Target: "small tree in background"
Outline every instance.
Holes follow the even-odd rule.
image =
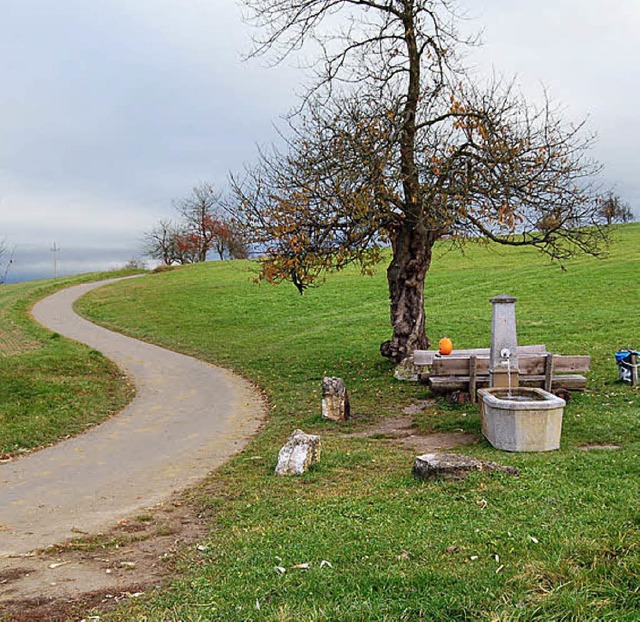
[[[250,246],[241,228],[235,222],[231,222],[229,229],[229,236],[226,249],[229,259],[248,259],[251,254]]]
[[[178,221],[162,220],[144,235],[143,253],[168,265],[175,263],[184,264],[205,261],[210,252],[215,252],[220,260],[227,258],[234,259],[248,258],[249,247],[242,237],[243,233],[229,217],[221,194],[210,184],[203,183],[194,187],[189,195],[185,198],[174,202],[174,206],[179,215]]]
[[[2,284],[6,281],[9,271],[13,264],[13,250],[8,256],[7,252],[8,253],[5,242],[4,240],[0,240],[0,284]]]
[[[634,221],[634,215],[628,203],[624,202],[617,194],[610,192],[598,201],[598,214],[602,221],[609,225],[616,223],[628,223]]]
[[[173,263],[178,262],[176,248],[176,239],[179,233],[176,225],[172,222],[168,220],[160,220],[152,229],[144,234],[143,239],[143,247],[142,252],[144,256],[148,256],[161,262],[165,265],[170,265]]]
[[[301,292],[323,272],[356,263],[366,272],[382,257],[381,249],[390,244],[393,256],[387,270],[393,337],[381,345],[381,353],[398,363],[415,349],[430,346],[425,330],[424,288],[435,242],[445,236],[458,240],[481,237],[512,246],[533,246],[559,260],[580,252],[598,254],[606,236],[598,218],[598,199],[593,177],[600,167],[589,159],[590,136],[583,136],[581,127],[565,123],[547,103],[534,109],[509,85],[495,81],[485,86],[474,83],[458,59],[456,49],[468,43],[457,35],[452,3],[445,0],[244,0],[261,32],[255,53],[275,52],[279,61],[308,41],[315,42],[320,52],[312,85],[284,135],[286,149],[260,154],[258,164],[232,180],[238,203],[237,217],[254,243],[263,251],[262,277],[269,282],[291,280]]]
[[[217,253],[220,260],[224,258],[230,236],[230,228],[225,219],[225,210],[221,194],[210,184],[202,183],[193,188],[190,195],[176,203],[176,207],[188,232],[191,242],[197,245],[197,261],[205,261],[209,252],[213,250]]]
[[[201,239],[195,234],[186,229],[183,229],[176,234],[175,241],[175,257],[174,262],[182,265],[200,262],[201,250]]]
[[[145,262],[141,258],[137,257],[132,257],[124,264],[123,269],[134,270],[147,270],[147,266]]]

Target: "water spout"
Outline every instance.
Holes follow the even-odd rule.
[[[512,386],[511,363],[511,351],[507,348],[503,348],[500,353],[501,358],[503,359],[502,364],[507,366],[507,375],[508,391],[507,395],[510,399],[512,396]]]

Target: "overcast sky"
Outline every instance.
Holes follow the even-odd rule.
[[[241,21],[241,10],[235,0],[0,0],[0,239],[15,252],[11,280],[53,275],[53,243],[59,245],[59,273],[71,273],[115,267],[140,254],[141,235],[160,219],[172,215],[171,200],[186,195],[194,184],[206,180],[224,187],[228,171],[254,159],[256,144],[266,145],[275,138],[274,123],[295,104],[294,91],[304,75],[293,67],[268,68],[264,60],[244,62],[241,55],[250,49],[251,29]],[[637,144],[640,133],[638,114],[640,91],[640,0],[567,0],[465,0],[468,14],[476,18],[465,27],[483,30],[484,47],[472,54],[478,70],[517,75],[526,93],[536,98],[544,85],[574,121],[589,117],[589,127],[600,135],[593,154],[605,165],[605,179],[640,214]]]

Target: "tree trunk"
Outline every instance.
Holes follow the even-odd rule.
[[[391,322],[393,329],[393,338],[380,345],[380,353],[398,364],[416,349],[426,349],[429,343],[425,330],[424,295],[424,282],[431,260],[434,237],[421,223],[420,181],[416,161],[416,116],[419,104],[421,79],[420,63],[421,53],[416,36],[416,17],[413,2],[405,2],[402,18],[406,48],[409,60],[407,93],[404,108],[404,117],[400,143],[400,155],[403,191],[405,204],[404,219],[392,239],[393,259],[387,271],[390,299]]]
[[[429,343],[425,330],[424,293],[425,278],[431,262],[433,244],[435,240],[430,232],[420,225],[413,226],[405,222],[393,240],[393,259],[387,270],[387,274],[390,298],[390,311],[393,334],[392,339],[381,344],[380,349],[381,354],[396,363],[400,362],[416,349],[428,349]]]

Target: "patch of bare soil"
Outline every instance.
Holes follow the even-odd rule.
[[[406,407],[402,416],[383,418],[364,430],[348,434],[349,437],[364,438],[377,438],[387,440],[411,449],[421,454],[451,449],[455,447],[469,445],[477,443],[479,439],[476,435],[463,432],[437,432],[424,435],[418,434],[413,426],[413,416],[433,406],[434,402],[427,400],[422,400]]]
[[[404,438],[416,431],[412,429],[413,423],[412,416],[406,416],[390,417],[384,418],[377,421],[363,430],[347,434],[347,436],[355,438],[382,438],[393,439]]]
[[[206,518],[197,515],[195,510],[177,495],[164,503],[120,522],[111,530],[94,536],[81,538],[46,549],[30,556],[0,559],[0,622],[59,622],[84,619],[88,610],[106,611],[124,600],[137,597],[150,590],[159,588],[174,569],[178,556],[194,549],[207,532]]]
[[[578,447],[579,449],[584,451],[599,450],[616,450],[621,449],[621,446],[616,444],[600,443],[593,443],[591,444],[586,444]]]
[[[477,436],[473,434],[461,432],[440,432],[427,435],[411,435],[402,439],[399,441],[402,445],[415,451],[420,454],[449,450],[456,447],[476,444],[479,440]]]

